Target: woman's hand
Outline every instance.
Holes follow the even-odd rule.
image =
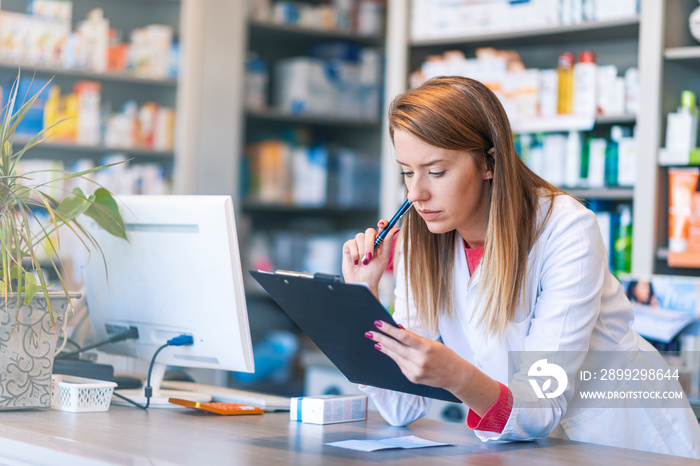
[[[375,321],[376,329],[367,332],[365,336],[375,342],[375,348],[388,356],[396,362],[402,372],[410,382],[446,389],[455,395],[481,417],[497,400],[500,390],[499,384],[442,343],[421,336],[417,334],[382,321]]]
[[[387,266],[391,252],[391,244],[399,228],[395,227],[390,230],[378,249],[374,250],[374,243],[377,236],[388,223],[385,219],[378,222],[378,230],[371,228],[359,233],[352,239],[344,243],[342,251],[342,272],[345,281],[349,283],[363,282],[368,284],[373,294],[378,298],[378,288],[379,282]]]
[[[374,321],[378,331],[369,331],[364,335],[375,342],[375,348],[392,358],[397,364],[408,380],[414,383],[449,389],[455,386],[455,376],[465,371],[464,364],[470,364],[442,343],[423,337],[417,334],[382,321]]]

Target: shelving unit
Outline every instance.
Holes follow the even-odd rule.
[[[654,23],[660,46],[661,54],[658,65],[658,103],[651,110],[655,111],[656,122],[655,131],[659,134],[656,146],[658,156],[656,168],[658,181],[654,214],[657,231],[651,247],[654,252],[654,272],[668,274],[695,275],[700,269],[700,254],[680,256],[669,252],[668,247],[668,166],[698,165],[698,150],[693,151],[689,154],[688,161],[682,164],[675,163],[666,157],[665,148],[666,116],[679,106],[681,91],[690,90],[700,96],[700,48],[699,41],[691,36],[688,21],[691,12],[700,5],[695,0],[665,0],[659,8],[659,18]]]
[[[370,120],[336,116],[295,115],[273,109],[257,110],[251,110],[249,108],[246,112],[246,118],[252,122],[258,121],[262,121],[266,123],[280,123],[288,125],[312,125],[321,127],[356,128],[364,128],[374,130],[378,130],[380,126],[379,120]]]
[[[293,132],[300,135],[300,142],[290,142],[291,146],[311,147],[320,144],[329,148],[329,165],[333,156],[332,148],[343,147],[379,162],[381,153],[381,124],[379,111],[372,117],[354,117],[339,115],[284,111],[277,107],[274,97],[278,84],[275,70],[281,60],[296,57],[309,56],[309,49],[316,44],[327,44],[341,41],[364,47],[383,49],[383,36],[370,36],[348,31],[327,30],[292,24],[279,24],[271,21],[250,18],[245,21],[246,37],[246,53],[252,53],[266,61],[269,78],[267,104],[264,108],[242,108],[242,137],[239,152],[244,155],[252,143],[274,139],[285,140],[283,135]],[[336,235],[341,232],[354,231],[376,223],[378,216],[377,204],[365,207],[357,206],[334,205],[330,191],[334,189],[335,181],[329,172],[327,181],[329,194],[326,202],[320,205],[295,205],[293,201],[282,202],[278,200],[269,202],[247,197],[248,193],[240,192],[239,213],[244,216],[242,223],[247,226],[242,242],[249,246],[256,235],[270,238],[281,232],[293,235]],[[247,284],[248,291],[254,293],[259,287],[250,280]],[[288,267],[297,270],[304,269],[304,264],[292,262]],[[325,271],[331,273],[340,273],[340,269]],[[339,259],[341,241],[337,249]],[[310,5],[320,2],[306,1]]]
[[[569,51],[575,54],[587,49],[595,51],[598,64],[615,64],[622,73],[629,67],[637,67],[641,77],[645,72],[640,54],[644,25],[649,8],[643,0],[640,14],[629,18],[541,28],[497,31],[452,37],[414,39],[410,37],[410,7],[397,0],[389,3],[394,16],[400,11],[401,18],[393,20],[389,25],[387,69],[403,70],[403,74],[387,74],[386,83],[388,99],[407,89],[409,71],[417,70],[426,57],[453,50],[462,51],[466,57],[474,57],[477,48],[491,46],[501,49],[516,50],[527,68],[555,68],[559,53]],[[598,137],[610,131],[612,125],[632,126],[639,123],[639,118],[635,115],[620,114],[585,117],[574,115],[563,115],[551,118],[536,118],[511,122],[514,133],[534,133],[580,131],[591,132]],[[625,203],[634,205],[635,243],[640,230],[641,245],[649,242],[644,232],[653,219],[647,204],[638,202],[638,195],[649,188],[606,187],[601,189],[565,188],[568,192],[584,200],[601,200],[613,205]],[[382,207],[382,216],[391,215],[398,205],[396,193],[401,191],[401,180],[395,175],[383,172]],[[644,144],[640,142],[638,171],[643,174],[654,161],[656,155],[644,150]],[[384,143],[383,170],[391,167],[395,156],[388,138]],[[651,247],[641,246],[646,253],[645,262],[654,255]],[[633,261],[633,267],[646,268],[642,260]],[[644,184],[644,176],[637,178],[637,185]],[[632,249],[642,254],[636,243]],[[387,203],[384,199],[392,199],[392,203]],[[637,125],[638,135],[642,128]],[[401,50],[401,42],[405,50]]]
[[[605,125],[625,125],[634,124],[637,118],[636,115],[628,115],[624,114],[612,115],[580,116],[582,115],[560,115],[553,117],[546,117],[534,118],[526,120],[517,120],[511,121],[511,126],[514,133],[536,133],[557,132],[580,131],[592,131],[596,126]]]
[[[565,42],[570,41],[590,40],[592,31],[596,35],[596,39],[616,39],[623,35],[634,35],[638,33],[640,20],[639,16],[629,18],[591,22],[586,22],[579,24],[565,25],[534,29],[526,28],[467,35],[456,37],[452,37],[421,39],[410,40],[410,45],[414,47],[431,46],[436,45],[441,47],[471,43],[478,44],[496,44],[500,42],[508,42],[517,41],[521,43],[530,42],[538,44],[553,40]]]
[[[0,74],[11,79],[20,71],[23,78],[37,77],[52,80],[52,84],[60,85],[63,94],[69,91],[76,82],[86,80],[99,82],[101,86],[101,103],[113,112],[119,110],[125,102],[133,100],[139,105],[150,101],[176,110],[175,134],[178,140],[174,150],[155,150],[139,147],[108,147],[103,144],[89,145],[50,140],[26,153],[27,158],[62,160],[66,164],[78,159],[91,159],[98,164],[105,155],[119,153],[130,159],[130,164],[155,163],[163,168],[174,192],[183,193],[188,174],[179,170],[180,161],[187,155],[179,148],[188,141],[189,136],[178,130],[183,126],[180,118],[179,105],[181,98],[189,89],[182,86],[178,79],[158,79],[131,75],[127,73],[97,72],[89,70],[65,68],[34,63],[4,61],[0,61]],[[124,40],[128,39],[132,30],[151,24],[167,24],[173,28],[174,39],[186,46],[187,37],[183,36],[181,29],[181,11],[191,0],[158,0],[121,2],[117,0],[75,0],[72,5],[72,23],[71,30],[75,30],[76,23],[85,19],[89,11],[95,8],[102,8],[112,27],[122,32]],[[28,0],[4,0],[1,5],[3,11],[25,13]],[[25,141],[19,136],[15,142],[17,147]]]
[[[159,160],[171,163],[174,157],[174,151],[164,151],[138,148],[118,147],[109,147],[102,145],[84,145],[71,143],[53,142],[50,139],[33,149],[27,155],[34,157],[47,158],[55,158],[50,156],[51,153],[57,154],[58,157],[66,159],[65,154],[72,153],[75,157],[96,156],[106,153],[124,153],[134,157],[152,160]],[[12,142],[18,147],[22,145],[27,140],[19,137]]]
[[[686,47],[670,47],[665,49],[664,54],[664,59],[671,61],[679,61],[683,60],[692,61],[700,61],[700,46],[688,46]]]
[[[351,41],[357,43],[369,45],[379,45],[381,42],[381,38],[349,32],[327,29],[313,28],[304,26],[283,24],[253,19],[249,19],[248,25],[251,36],[251,43],[260,40],[276,42],[279,47],[281,39],[286,45],[290,40],[298,44],[304,41],[307,45],[315,41],[340,40]]]
[[[78,79],[91,79],[103,81],[113,81],[124,82],[132,84],[151,84],[155,86],[173,87],[177,87],[177,80],[173,79],[162,79],[142,77],[132,75],[124,73],[102,73],[79,69],[71,69],[56,67],[45,66],[16,62],[0,61],[0,70],[6,70],[12,72],[16,72],[18,68],[27,69],[37,73],[37,75],[50,76],[66,76]]]
[[[566,188],[565,191],[572,195],[581,199],[593,199],[613,201],[632,201],[634,197],[634,188],[603,188],[595,189],[597,188],[585,189],[570,189]]]

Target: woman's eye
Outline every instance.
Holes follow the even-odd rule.
[[[413,175],[413,172],[401,171],[400,174],[405,177],[409,177]]]
[[[438,172],[429,172],[429,174],[438,178],[444,175],[445,173],[445,171],[440,171]]]

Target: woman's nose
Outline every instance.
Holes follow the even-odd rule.
[[[407,199],[412,202],[418,202],[427,200],[429,197],[429,191],[420,186],[420,183],[414,183],[406,188],[408,188],[407,195]]]

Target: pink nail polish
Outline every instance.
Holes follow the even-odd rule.
[[[374,346],[377,350],[381,350],[382,348],[380,344],[378,343],[377,342]]]
[[[355,260],[354,263],[356,265],[358,265],[359,261],[360,260]]]
[[[369,261],[368,256],[370,253],[366,253],[362,260],[362,264],[366,265]]]
[[[382,322],[378,320],[377,319],[374,323],[375,326],[379,328],[383,327],[382,326]]]
[[[405,329],[403,325],[399,324],[396,325],[401,329]]]
[[[365,334],[366,339],[367,338],[371,338],[369,339],[373,338],[373,336],[372,332],[367,331]]]
[[[371,260],[373,256],[371,252],[369,252],[367,253],[368,259],[367,257],[367,262],[371,261]]]

